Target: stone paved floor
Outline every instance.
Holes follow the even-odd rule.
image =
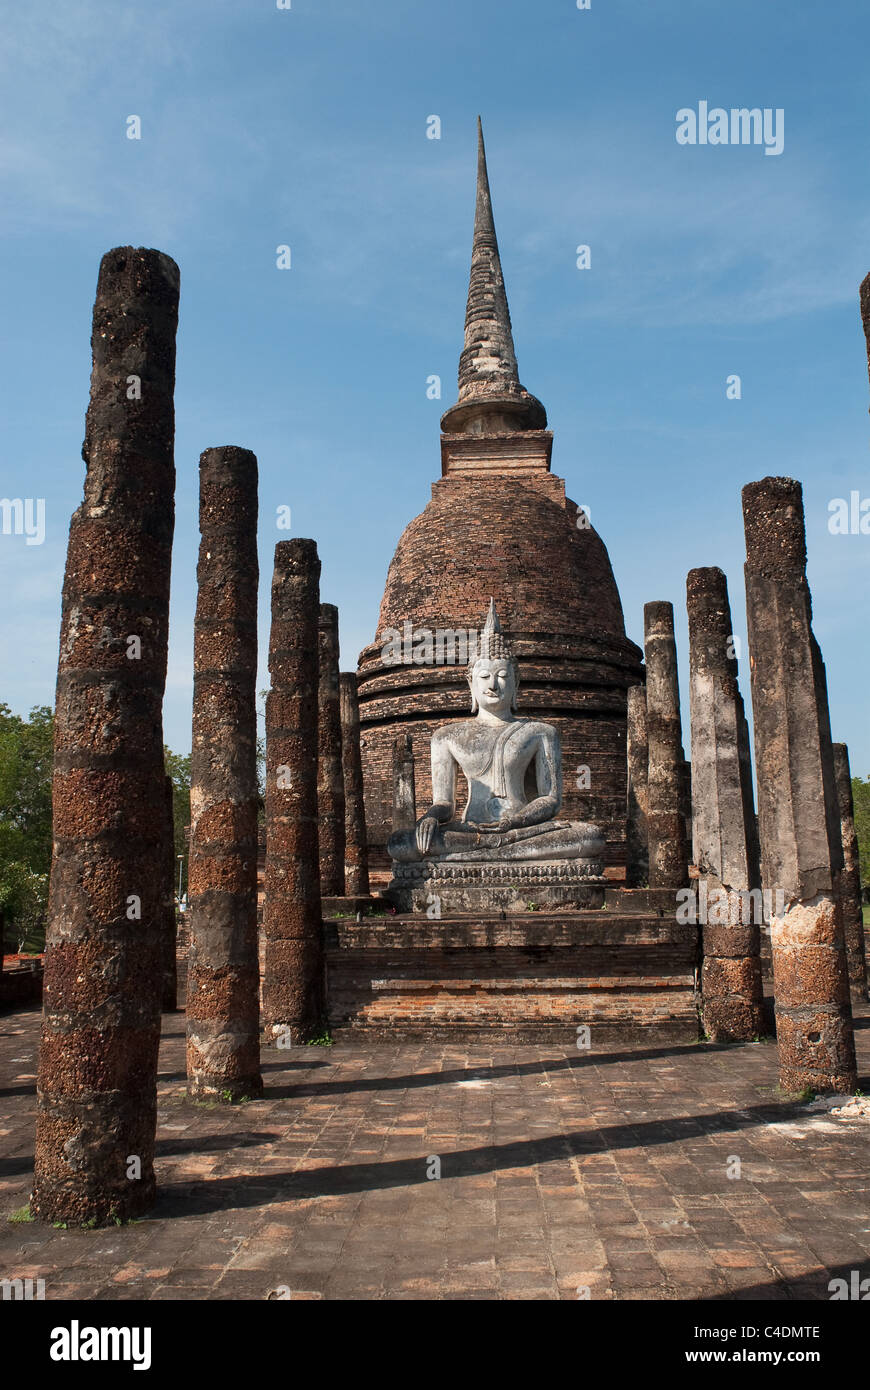
[[[264,1053],[265,1100],[234,1107],[192,1105],[184,1096],[184,1014],[163,1018],[157,1172],[162,1195],[150,1218],[120,1229],[66,1231],[4,1220],[28,1199],[32,1168],[37,1012],[0,1016],[0,1277],[44,1277],[47,1298],[261,1299],[282,1297],[386,1299],[576,1299],[585,1286],[593,1299],[829,1299],[828,1280],[856,1269],[870,1276],[870,1119],[842,1119],[777,1096],[775,1046],[678,1046],[599,1054],[544,1047],[403,1045],[296,1049]],[[870,1092],[870,1016],[857,1020],[862,1090]],[[427,1178],[430,1156],[441,1158],[441,1180]]]

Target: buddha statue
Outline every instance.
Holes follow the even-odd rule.
[[[396,831],[386,845],[395,865],[489,864],[493,865],[561,861],[584,861],[576,867],[588,877],[600,875],[604,841],[596,825],[556,819],[562,800],[561,747],[557,730],[545,722],[519,716],[516,711],[519,671],[510,645],[502,630],[492,599],[475,658],[467,670],[473,717],[437,728],[430,743],[433,803],[412,829]],[[456,819],[456,770],[465,774],[469,796],[461,816]]]

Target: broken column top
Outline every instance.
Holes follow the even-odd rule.
[[[645,633],[647,637],[661,633],[673,636],[674,624],[674,612],[672,603],[668,601],[654,601],[644,604],[644,623]]]
[[[315,540],[294,538],[276,543],[271,584],[271,609],[272,619],[269,638],[269,668],[274,684],[282,684],[285,679],[294,682],[299,648],[313,641],[316,649],[319,606],[319,583],[321,566]]]
[[[200,530],[202,535],[242,533],[255,555],[258,508],[258,462],[254,452],[239,446],[215,446],[202,451],[199,463],[200,495]],[[219,585],[225,583],[220,553],[215,554],[209,542],[201,552],[200,583],[205,582],[206,566],[212,571],[212,583]],[[238,583],[237,573],[231,583]]]
[[[723,571],[716,566],[694,568],[687,573],[687,597],[691,600],[718,599],[727,604],[728,600],[727,591],[727,580]]]
[[[838,800],[841,807],[851,805],[852,799],[851,776],[847,745],[843,743],[832,743],[834,768]]]
[[[690,627],[690,635],[695,663],[699,669],[714,669],[736,675],[737,662],[735,656],[729,653],[729,639],[733,637],[726,574],[717,567],[693,568],[687,575],[687,605]]]
[[[320,563],[317,551],[317,544],[314,539],[293,538],[276,543],[274,557],[275,570],[285,574],[297,574],[308,571],[312,566],[316,566],[319,572]]]
[[[628,688],[627,693],[627,707],[630,713],[633,713],[635,718],[642,718],[646,710],[646,687],[642,684],[636,684]]]
[[[100,523],[112,512],[162,510],[154,470],[173,469],[175,344],[178,315],[180,272],[174,260],[155,249],[120,247],[107,252],[101,259],[91,332],[92,369],[82,457],[87,466],[82,513]],[[156,517],[164,522],[162,540],[169,537],[174,509]],[[128,395],[127,389],[132,379],[140,389]]]
[[[806,546],[802,487],[799,481],[784,477],[772,476],[746,485],[742,491],[748,570],[770,578],[787,578],[804,577],[806,568]]]
[[[257,457],[251,450],[241,446],[222,445],[209,447],[203,450],[200,456],[200,466],[216,472],[225,473],[230,482],[239,475],[245,476],[252,474],[255,480],[257,476]]]
[[[164,286],[177,297],[180,286],[180,271],[176,262],[167,254],[152,248],[124,246],[114,248],[105,253],[101,260],[98,278],[97,299],[116,291],[116,287],[121,286],[131,296],[147,295],[151,297]]]

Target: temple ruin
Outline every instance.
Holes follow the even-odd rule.
[[[672,602],[649,601],[643,615],[645,651],[629,640],[606,546],[553,471],[546,409],[520,382],[479,129],[476,207],[458,399],[441,418],[441,475],[423,512],[404,530],[389,568],[379,618],[355,672],[339,672],[338,609],[320,601],[320,561],[314,539],[285,539],[274,548],[266,712],[264,893],[258,970],[256,726],[257,460],[247,449],[224,447],[202,453],[193,727],[187,1028],[189,1092],[231,1101],[261,1094],[260,1050],[323,1037],[574,1043],[583,1032],[598,1046],[752,1040],[774,1027],[764,999],[763,943],[769,938],[781,1087],[855,1090],[851,1005],[867,998],[848,753],[832,741],[824,664],[812,627],[800,483],[771,476],[743,488],[747,603],[758,821],[754,812],[749,728],[738,685],[726,575],[711,565],[688,574],[691,774],[685,756]],[[54,835],[33,1211],[40,1219],[104,1222],[140,1214],[152,1203],[159,1007],[173,1008],[172,821],[161,740],[174,505],[173,396],[179,269],[161,252],[124,247],[103,257],[95,302],[84,502],[72,518],[63,595],[54,774]],[[147,387],[135,399],[126,392],[132,374]]]

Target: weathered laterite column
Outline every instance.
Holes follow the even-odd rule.
[[[324,1010],[324,964],[318,838],[318,696],[319,674],[318,640],[320,563],[314,540],[294,539],[277,543],[272,588],[272,617],[269,657],[271,688],[266,700],[266,836],[263,1009],[266,1041],[303,1042],[322,1026]]]
[[[257,553],[258,477],[256,455],[245,449],[229,446],[204,450],[200,459],[200,546],[197,572],[198,592],[194,632],[194,679],[191,772],[191,830],[188,884],[190,933],[187,996],[187,1093],[236,1100],[262,1095],[259,1050],[259,980],[257,926],[257,819],[256,706],[258,562]]]
[[[870,274],[868,274],[861,283],[859,294],[861,314],[866,343],[868,364],[868,373],[870,373]]]
[[[157,1058],[160,1028],[167,864],[162,706],[166,672],[171,549],[174,524],[174,384],[179,272],[175,262],[158,251],[123,247],[106,253],[101,262],[93,317],[91,394],[82,453],[87,466],[83,501],[71,521],[63,594],[56,707],[53,791],[54,841],[48,917],[32,1214],[45,1221],[101,1224],[142,1214],[153,1202]]]
[[[850,768],[847,745],[836,742],[833,747],[835,782],[844,862],[840,875],[839,884],[843,915],[844,935],[850,991],[853,1004],[863,1004],[867,999],[867,983],[859,852],[854,819],[854,810]]]
[[[332,604],[320,604],[318,638],[319,646],[318,767],[319,846],[321,879],[322,896],[343,896],[345,892],[345,804],[339,683],[339,654],[338,609]]]
[[[370,891],[367,854],[367,834],[364,802],[359,711],[356,674],[352,672],[341,672],[340,679],[341,736],[345,800],[345,893],[350,896],[368,895]]]
[[[648,749],[648,797],[649,887],[679,889],[688,883],[688,851],[684,813],[684,757],[682,743],[673,608],[670,602],[650,602],[644,607]]]
[[[800,482],[769,476],[742,489],[747,552],[746,587],[763,884],[766,891],[781,899],[770,926],[781,1087],[786,1090],[855,1090],[856,1069],[841,909],[836,890],[842,855],[836,810],[824,669],[811,628],[811,600],[807,582],[803,503]]]
[[[644,886],[649,882],[649,857],[647,823],[648,799],[648,748],[646,690],[643,684],[629,687],[627,694],[627,867],[626,882],[629,887]]]
[[[416,824],[415,760],[411,735],[402,735],[393,742],[393,804],[392,827],[393,831],[410,828]]]
[[[175,901],[176,865],[174,835],[174,789],[171,777],[166,774],[164,781],[165,847],[166,863],[164,889],[163,967],[162,996],[162,1010],[173,1013],[177,1007],[177,923]]]
[[[702,1004],[704,1031],[713,1041],[747,1041],[763,1033],[763,992],[760,957],[761,883],[752,787],[748,729],[737,679],[737,665],[726,577],[718,567],[690,570],[686,581],[689,628],[693,855],[701,882],[706,882],[706,922],[702,921]]]

